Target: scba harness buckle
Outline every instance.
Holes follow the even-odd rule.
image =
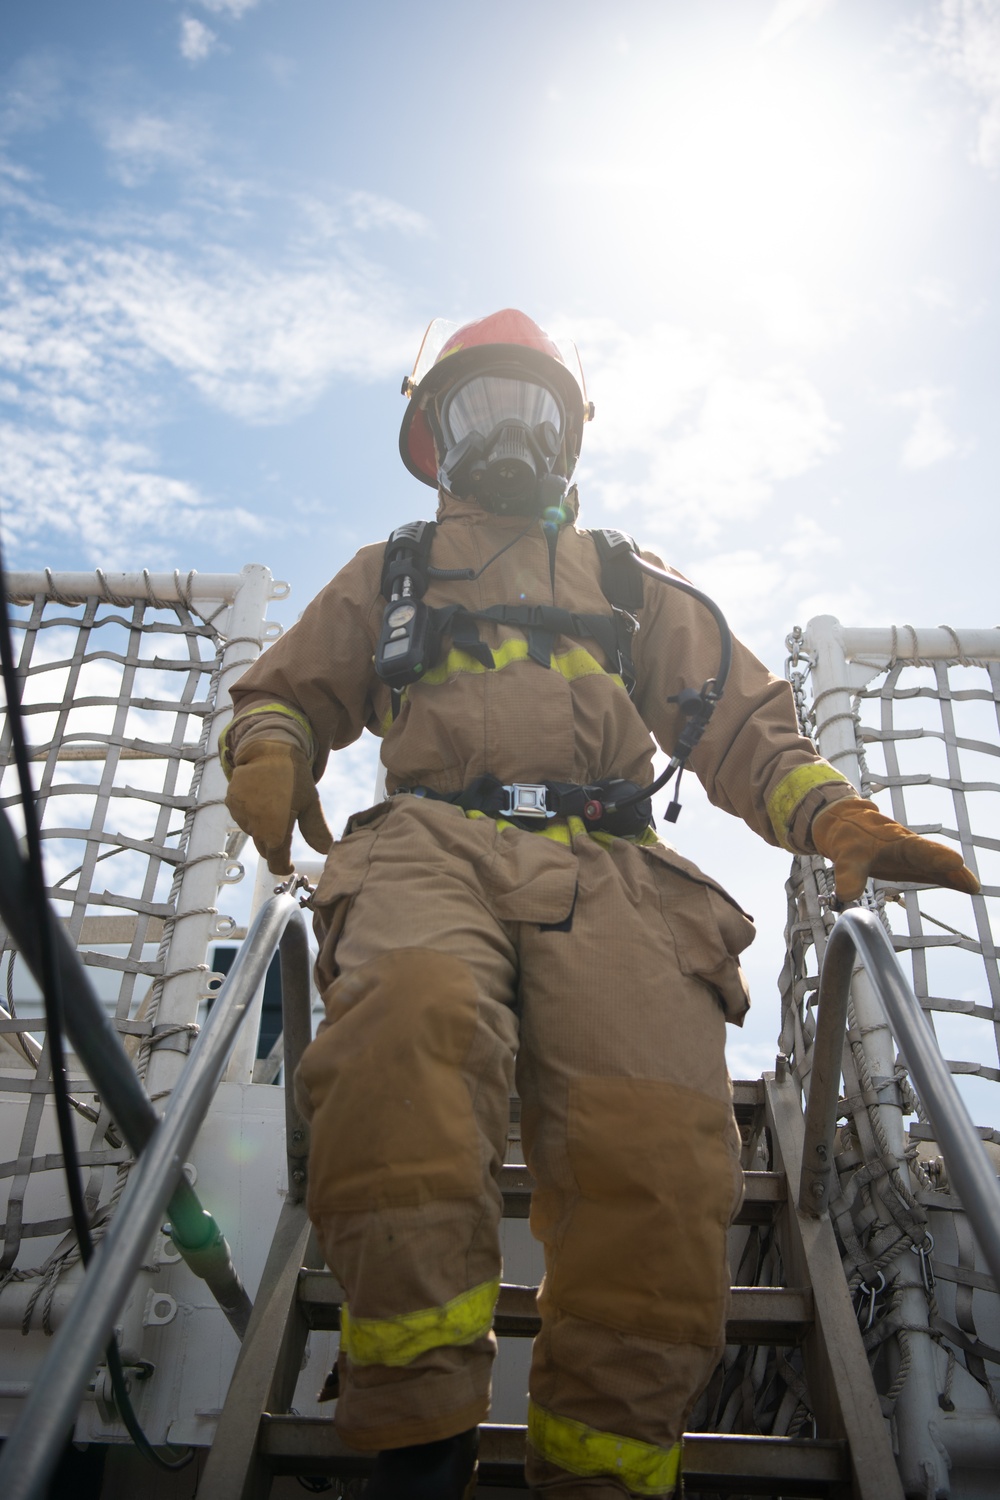
[[[500,789],[506,795],[507,805],[500,808],[500,815],[547,819],[556,818],[557,812],[548,808],[548,788],[543,784],[514,783],[502,785]]]

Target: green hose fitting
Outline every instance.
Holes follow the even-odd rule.
[[[202,1209],[202,1213],[183,1226],[183,1235],[180,1226],[174,1223],[164,1225],[163,1231],[171,1240],[193,1272],[203,1279],[209,1279],[212,1273],[230,1262],[230,1249],[221,1230],[210,1211]]]

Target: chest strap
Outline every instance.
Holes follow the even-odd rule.
[[[448,632],[456,646],[488,669],[495,668],[493,652],[481,639],[475,622],[480,621],[516,627],[526,634],[529,658],[546,668],[550,666],[557,636],[594,640],[606,657],[615,667],[630,695],[636,686],[631,654],[631,638],[638,625],[631,615],[619,610],[612,616],[581,614],[551,605],[494,605],[478,612],[453,604],[429,610],[436,636]]]
[[[599,559],[601,590],[613,610],[610,616],[580,613],[551,605],[497,605],[478,611],[456,604],[432,608],[420,603],[432,576],[445,577],[459,574],[434,573],[429,560],[437,523],[416,520],[394,530],[384,550],[381,591],[387,601],[411,600],[425,615],[429,626],[426,635],[427,658],[410,676],[378,670],[393,688],[393,718],[397,713],[402,686],[416,679],[439,658],[443,633],[448,632],[456,646],[490,670],[496,666],[491,649],[481,640],[476,621],[512,626],[525,632],[529,658],[548,669],[558,636],[595,641],[621,678],[630,697],[636,684],[632,653],[632,638],[639,628],[637,614],[643,604],[643,576],[628,556],[638,550],[633,539],[624,532],[600,528],[590,532]],[[386,644],[385,656],[398,650],[395,644]],[[380,640],[379,661],[384,643]]]

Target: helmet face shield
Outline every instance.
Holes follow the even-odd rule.
[[[450,387],[441,398],[436,416],[440,483],[454,495],[477,499],[490,510],[527,515],[551,504],[552,485],[541,483],[552,474],[563,447],[566,414],[557,395],[543,384],[523,378],[517,371],[493,371],[475,375]]]
[[[572,343],[556,341],[523,312],[509,308],[462,326],[436,319],[426,331],[411,374],[403,379],[402,391],[409,403],[400,430],[400,454],[408,470],[424,483],[445,489],[463,498],[473,497],[490,509],[525,514],[543,511],[561,500],[579,457],[584,424],[593,417],[593,406],[587,398],[578,352]]]

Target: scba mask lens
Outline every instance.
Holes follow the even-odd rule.
[[[453,387],[442,401],[441,420],[444,433],[451,443],[457,443],[472,432],[485,434],[508,422],[519,423],[529,430],[549,426],[559,440],[565,423],[561,405],[553,392],[544,385],[505,375],[488,374],[477,376]]]
[[[444,488],[463,498],[474,498],[489,509],[506,513],[530,514],[551,504],[552,471],[562,449],[565,426],[564,409],[555,394],[544,385],[505,375],[479,375],[450,389],[441,402],[439,451],[443,454],[438,476]]]

